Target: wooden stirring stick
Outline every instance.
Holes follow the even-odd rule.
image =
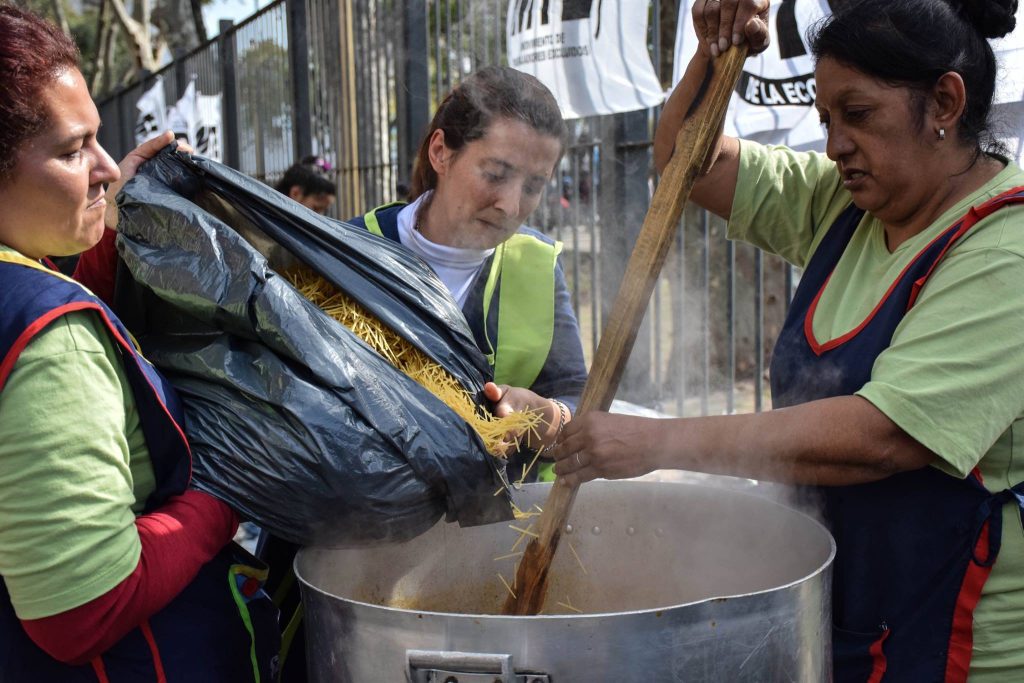
[[[579,417],[591,410],[607,410],[612,402],[656,282],[670,247],[673,243],[681,214],[721,125],[747,53],[746,46],[732,47],[713,62],[711,79],[699,104],[688,117],[677,136],[675,150],[656,189],[626,270],[606,327],[602,335],[575,417]],[[507,598],[502,611],[508,615],[535,615],[542,609],[547,589],[549,569],[576,495],[577,488],[555,482],[539,519],[539,537],[531,540],[518,566],[515,583],[516,593]]]

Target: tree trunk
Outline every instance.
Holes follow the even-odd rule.
[[[159,34],[165,38],[172,55],[176,60],[198,47],[200,43],[200,39],[197,33],[197,24],[191,2],[187,3],[176,0],[161,0],[152,13],[152,22],[157,27]]]
[[[106,91],[105,85],[109,78],[109,71],[111,67],[110,56],[110,45],[113,26],[111,20],[110,7],[107,0],[100,0],[100,5],[97,14],[96,49],[93,60],[90,83],[90,92],[95,96]]]
[[[159,61],[149,34],[149,19],[150,15],[149,0],[136,0],[134,7],[136,14],[141,18],[137,20],[129,15],[125,6],[123,0],[108,0],[112,6],[120,24],[127,34],[128,40],[137,68],[153,72],[159,69]]]
[[[195,25],[196,34],[200,44],[205,43],[208,39],[208,35],[206,31],[202,10],[201,0],[190,0],[192,14]]]
[[[50,0],[59,26],[65,35],[71,36],[69,24],[63,3],[63,0]]]

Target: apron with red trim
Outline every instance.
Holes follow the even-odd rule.
[[[826,517],[838,547],[833,572],[833,652],[836,683],[892,681],[941,682],[966,681],[971,656],[973,611],[1000,548],[1002,507],[1024,493],[1024,484],[996,493],[986,490],[977,469],[963,481],[930,466],[867,484],[822,488]],[[925,247],[901,274],[866,320],[849,334],[821,345],[815,340],[812,329],[814,311],[829,278],[865,213],[852,205],[834,222],[804,272],[776,346],[770,367],[774,409],[829,397],[853,394],[869,381],[875,359],[891,342],[893,333],[932,272],[953,244],[979,220],[1005,205],[1024,201],[1024,188],[1016,188],[972,210]]]
[[[29,639],[16,616],[4,583],[0,581],[0,681],[62,682],[103,681],[131,683],[149,681],[212,682],[271,681],[279,640],[276,610],[261,589],[267,567],[232,543],[202,568],[196,578],[172,602],[88,665],[70,666],[52,659]],[[0,260],[0,392],[20,353],[36,334],[57,318],[75,310],[93,310],[101,317],[119,352],[135,399],[156,480],[155,490],[146,501],[145,512],[159,507],[168,497],[185,491],[191,475],[191,454],[182,428],[184,411],[172,387],[137,351],[127,330],[107,306],[79,285],[27,263]]]

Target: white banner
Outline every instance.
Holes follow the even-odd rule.
[[[565,118],[572,118],[632,111],[659,105],[665,97],[651,63],[647,48],[648,1],[634,0],[509,0],[506,26],[509,63],[512,67],[535,76],[553,92]]]
[[[167,112],[167,125],[175,134],[177,138],[187,140],[197,153],[216,161],[222,161],[221,128],[221,110],[220,95],[206,96],[197,92],[194,79],[186,88],[185,92],[175,105]]]
[[[165,96],[161,77],[157,77],[153,86],[141,96],[136,105],[138,113],[135,128],[135,139],[136,145],[140,144],[163,132],[167,129]]]
[[[192,143],[196,152],[215,161],[223,161],[223,150],[221,130],[221,95],[198,95],[198,123],[195,132],[196,136]]]
[[[765,52],[746,61],[737,90],[733,95],[726,121],[725,134],[732,136],[752,139],[768,144],[784,144],[797,149],[824,149],[824,136],[814,104],[814,63],[805,39],[807,29],[830,12],[827,0],[783,0],[770,6],[769,15],[770,46]],[[689,0],[681,7],[677,27],[673,82],[678,82],[698,45],[692,22],[691,9],[696,0]]]
[[[830,14],[827,0],[782,0],[770,6],[769,21],[771,44],[766,52],[747,60],[737,90],[733,95],[726,121],[726,134],[770,144],[785,144],[796,149],[812,149],[823,151],[825,139],[814,104],[813,58],[807,45],[807,31],[816,22]],[[1006,37],[992,43],[1000,68],[997,84],[996,105],[993,110],[994,132],[1004,140],[1018,161],[1022,160],[1024,128],[1024,25]],[[678,81],[697,47],[697,38],[692,27],[691,9],[696,0],[687,0],[680,9],[676,38],[674,83]],[[1018,9],[1018,24],[1023,17]]]
[[[167,124],[177,139],[186,139],[191,145],[195,139],[195,130],[198,124],[198,113],[196,88],[194,80],[189,82],[182,96],[173,107],[168,110],[167,117]]]

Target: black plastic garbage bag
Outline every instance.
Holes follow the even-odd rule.
[[[304,262],[446,369],[482,402],[482,385],[491,373],[455,303],[430,268],[401,246],[356,227],[318,215],[264,185],[213,161],[178,153],[171,146],[143,166],[117,197],[122,214],[117,247],[124,263],[118,278],[117,309],[149,358],[175,385],[186,408],[186,430],[193,452],[193,485],[226,501],[244,517],[284,539],[299,543],[346,545],[408,538],[426,530],[442,516],[468,526],[512,518],[508,497],[494,494],[501,484],[499,467],[473,429],[433,395],[390,365],[362,341],[299,294],[276,270]]]

